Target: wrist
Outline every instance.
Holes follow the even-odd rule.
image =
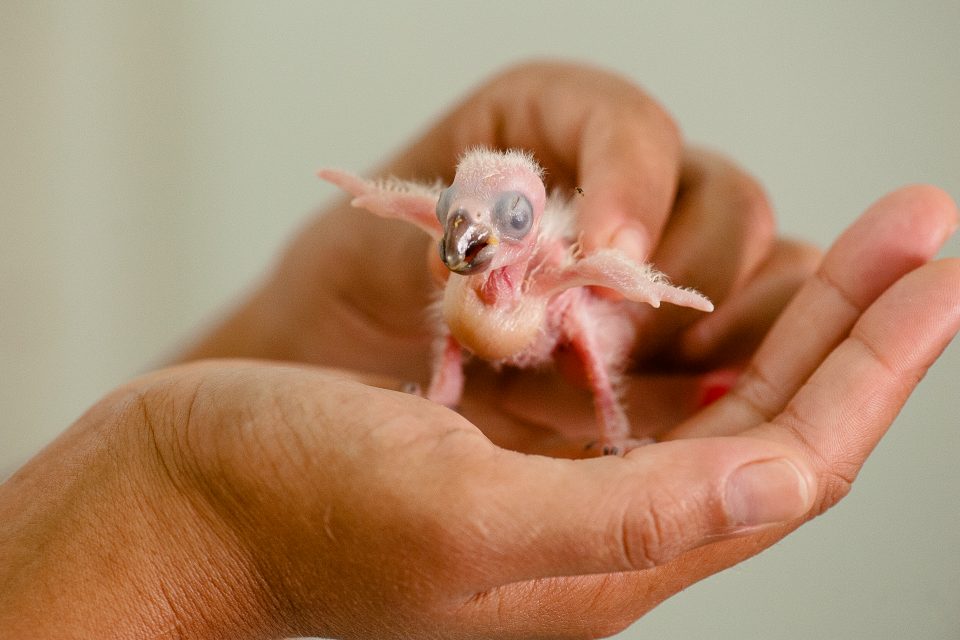
[[[214,519],[196,512],[203,507],[186,499],[172,481],[171,471],[163,472],[142,446],[131,446],[131,440],[155,439],[141,401],[124,398],[105,399],[0,487],[0,600],[0,627],[13,637],[113,638],[180,637],[267,637],[271,619],[261,601],[251,565]]]

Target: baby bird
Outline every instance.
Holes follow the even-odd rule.
[[[626,367],[637,333],[630,306],[640,301],[658,308],[663,301],[708,312],[714,308],[708,299],[694,290],[674,287],[649,264],[638,264],[614,248],[583,253],[577,241],[575,206],[555,192],[548,197],[543,181],[544,171],[527,152],[512,150],[501,152],[480,148],[467,151],[458,163],[453,183],[447,187],[393,179],[372,182],[338,170],[321,170],[318,175],[353,195],[352,205],[386,218],[397,218],[417,225],[438,242],[440,258],[451,272],[439,303],[442,315],[427,398],[451,407],[458,406],[464,389],[463,363],[465,351],[499,366],[534,367],[551,362],[558,348],[568,348],[579,357],[593,394],[599,429],[598,445],[604,454],[617,454],[637,445],[617,393],[617,383]],[[622,299],[597,295],[591,287],[603,287],[619,293]]]

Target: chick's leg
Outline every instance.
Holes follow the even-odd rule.
[[[596,334],[596,327],[581,309],[569,309],[565,319],[565,326],[571,345],[583,363],[588,383],[593,394],[595,409],[600,430],[599,445],[604,455],[624,453],[628,449],[634,448],[642,443],[631,438],[631,427],[615,389],[615,380],[611,372],[610,359],[605,357]]]

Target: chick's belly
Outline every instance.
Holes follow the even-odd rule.
[[[480,358],[492,361],[508,361],[530,347],[538,337],[544,325],[546,302],[542,300],[523,300],[511,305],[488,305],[481,301],[470,287],[456,288],[447,287],[443,302],[443,315],[451,333],[462,346]]]

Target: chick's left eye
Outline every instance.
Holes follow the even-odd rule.
[[[529,231],[532,225],[533,214],[532,206],[527,198],[522,193],[514,191],[502,194],[495,205],[495,218],[498,229],[502,235],[517,240],[522,239]]]

